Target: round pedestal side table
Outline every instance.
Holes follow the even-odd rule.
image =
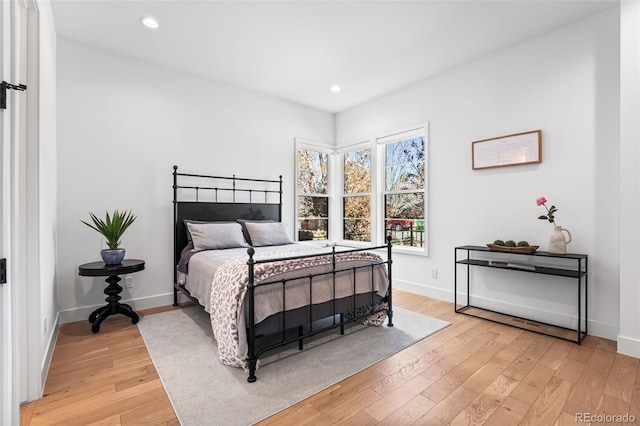
[[[118,283],[121,281],[120,275],[129,274],[144,270],[145,268],[145,261],[136,259],[124,259],[120,264],[114,265],[107,265],[101,261],[84,264],[79,266],[79,275],[84,276],[95,277],[106,276],[108,285],[103,292],[107,295],[106,299],[107,305],[94,310],[90,315],[88,320],[92,325],[92,333],[98,333],[101,324],[109,315],[122,314],[131,318],[133,325],[139,321],[139,317],[135,312],[130,305],[120,303],[120,294],[123,289]]]

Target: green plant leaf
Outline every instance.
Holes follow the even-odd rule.
[[[136,217],[132,212],[126,210],[122,212],[115,210],[111,216],[107,211],[105,215],[105,220],[100,219],[93,213],[89,213],[92,220],[93,224],[81,220],[81,222],[98,232],[105,237],[107,245],[109,249],[116,250],[120,248],[120,239],[129,226],[135,221]]]

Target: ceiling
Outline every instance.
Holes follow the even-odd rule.
[[[89,44],[128,56],[271,95],[332,113],[340,112],[485,55],[502,49],[615,5],[614,0],[454,1],[280,1],[102,0],[51,0],[58,36]],[[153,31],[141,25],[140,18],[149,15],[155,17],[161,26]],[[342,87],[340,93],[331,93],[330,88],[334,83]]]

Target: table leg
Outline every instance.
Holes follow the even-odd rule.
[[[130,306],[123,304],[121,304],[117,309],[119,313],[127,316],[131,318],[132,322],[132,324],[136,324],[139,320],[139,316],[135,312]]]
[[[91,323],[93,323],[99,315],[102,310],[104,310],[104,307],[102,307],[95,309],[90,315],[88,321]]]
[[[99,332],[100,325],[110,314],[110,309],[109,305],[104,307],[100,309],[94,320],[92,324],[92,332],[95,333]]]
[[[95,333],[99,332],[100,325],[109,315],[122,314],[131,318],[132,324],[136,324],[139,320],[139,316],[135,312],[129,304],[122,304],[118,301],[122,298],[119,295],[123,289],[118,283],[121,279],[120,276],[110,276],[105,280],[109,285],[105,288],[104,292],[107,296],[105,301],[109,303],[105,306],[94,310],[89,317],[89,320],[92,324],[92,332]]]

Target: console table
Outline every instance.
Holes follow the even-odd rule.
[[[537,251],[533,253],[526,253],[511,251],[496,251],[482,246],[467,245],[455,247],[454,252],[454,312],[472,316],[558,338],[579,344],[586,338],[588,318],[587,312],[588,288],[588,255],[571,253],[561,254],[553,254],[542,251]],[[497,269],[564,277],[576,282],[577,286],[577,314],[578,324],[577,329],[572,329],[503,313],[472,305],[470,301],[470,274],[472,266],[476,267]],[[466,303],[459,307],[458,302],[458,267],[466,267]],[[539,265],[545,260],[553,260],[554,266],[545,266]],[[555,263],[562,264],[557,267]]]
[[[130,305],[118,302],[121,298],[119,295],[123,289],[118,283],[121,279],[119,275],[134,273],[145,269],[145,261],[134,259],[124,259],[120,264],[114,265],[107,265],[101,261],[84,264],[79,266],[79,275],[96,277],[103,276],[109,277],[105,280],[108,284],[104,291],[107,296],[106,301],[107,305],[96,309],[89,315],[89,322],[92,323],[92,332],[95,333],[99,332],[100,325],[109,315],[122,314],[131,318],[133,325],[139,321],[139,317]]]

